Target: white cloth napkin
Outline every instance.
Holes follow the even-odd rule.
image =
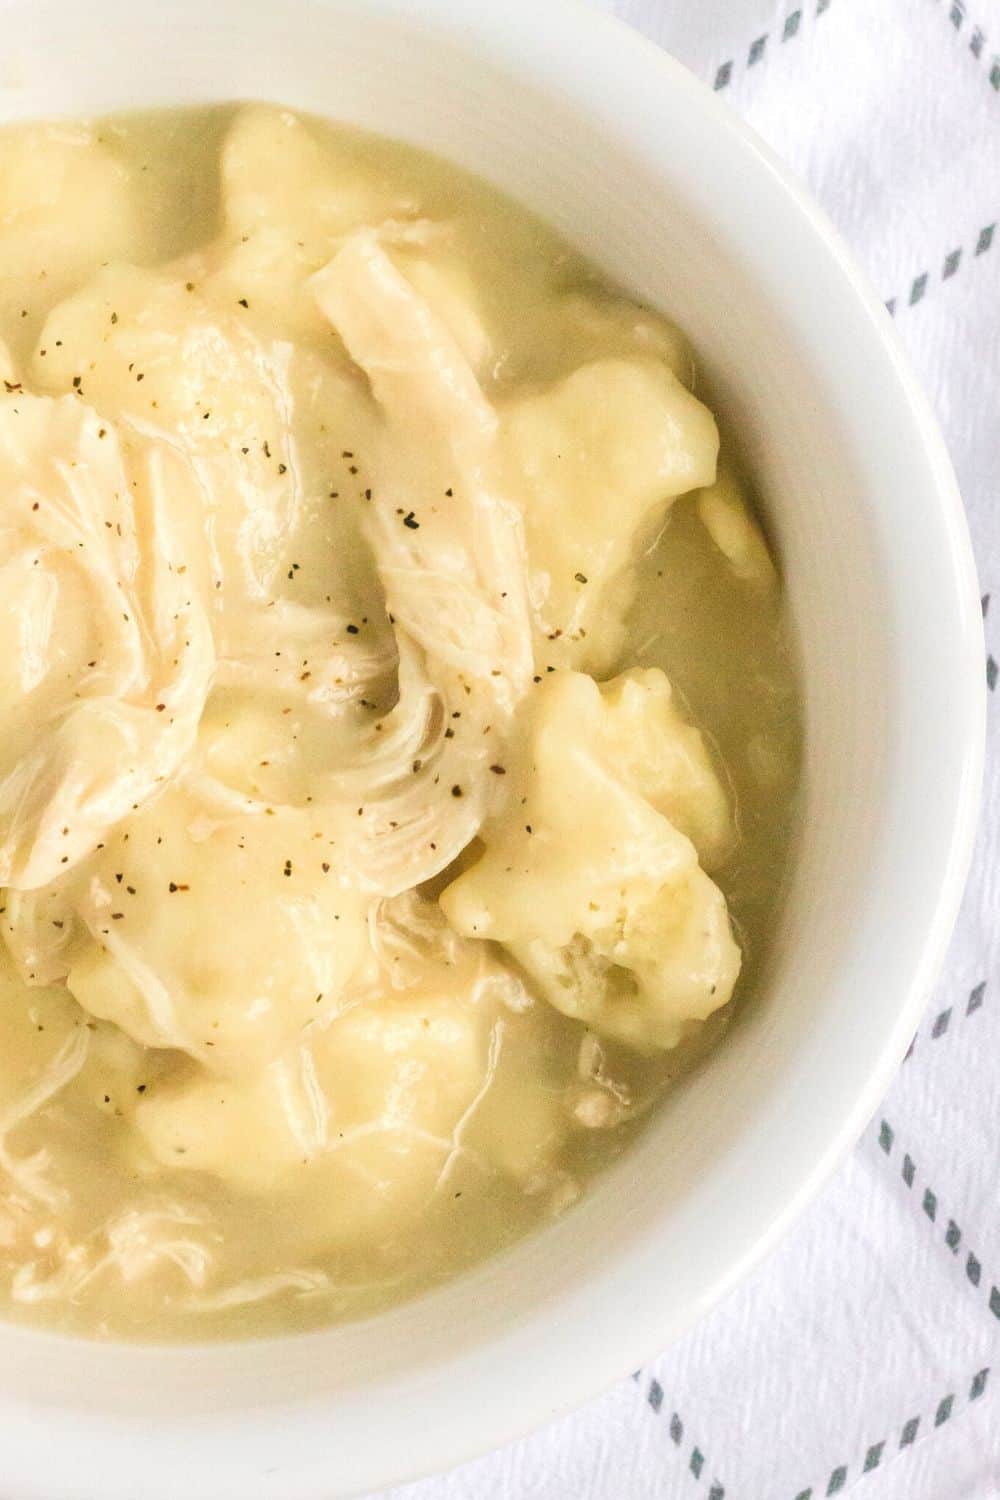
[[[449,1474],[391,1491],[383,1500],[811,1500],[857,1492],[858,1500],[996,1500],[1000,1493],[1000,700],[1000,22],[1000,0],[694,0],[602,0],[603,5],[677,55],[745,116],[805,181],[851,244],[887,303],[938,412],[962,485],[977,554],[986,623],[990,704],[987,774],[978,849],[949,961],[911,1050],[874,1121],[831,1185],[766,1264],[693,1332],[635,1377],[554,1426]]]

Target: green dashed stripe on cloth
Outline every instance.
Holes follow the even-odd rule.
[[[869,1444],[859,1465],[841,1463],[835,1466],[823,1483],[800,1490],[791,1500],[822,1500],[843,1493],[849,1484],[873,1472],[897,1454],[914,1445],[920,1436],[941,1427],[964,1405],[977,1401],[986,1390],[991,1367],[982,1367],[972,1377],[963,1400],[960,1392],[950,1391],[943,1395],[932,1412],[912,1415],[902,1422],[897,1432]],[[677,1411],[671,1411],[667,1423],[668,1434],[697,1487],[692,1489],[693,1500],[725,1500],[725,1488],[715,1477],[708,1483],[706,1455],[696,1443],[689,1446],[684,1423]],[[925,1183],[918,1191],[922,1216],[942,1230],[943,1243],[952,1256],[959,1258],[964,1232],[952,1217],[939,1217],[939,1198],[931,1186]],[[972,988],[963,1007],[950,1006],[938,1012],[931,1024],[927,1040],[937,1040],[949,1033],[957,1013],[964,1018],[974,1016],[984,1005],[988,983],[984,980]],[[973,1289],[984,1294],[988,1310],[1000,1322],[1000,1286],[983,1279],[982,1263],[971,1250],[966,1249],[963,1267],[966,1279]],[[885,1117],[879,1121],[877,1143],[884,1157],[891,1158],[897,1150],[896,1131]],[[659,1418],[664,1412],[664,1388],[655,1377],[649,1380],[646,1396],[648,1407]],[[916,1164],[908,1152],[902,1152],[900,1175],[908,1191],[913,1192],[917,1178]],[[989,595],[982,600],[984,616],[989,607]]]
[[[845,1495],[866,1476],[880,1470],[944,1426],[985,1394],[991,1369],[986,1366],[922,1411],[900,1415],[896,1426],[873,1441],[860,1441],[856,1451],[831,1455],[845,1460],[795,1493],[784,1494],[774,1500],[812,1500]],[[880,1151],[898,1167],[918,1220],[923,1221],[947,1256],[951,1255],[989,1314],[1000,1320],[1000,1288],[990,1280],[978,1258],[963,1242],[963,1232],[931,1185],[922,1180],[914,1158],[902,1151],[890,1122],[882,1119],[877,1129]],[[756,70],[763,76],[770,73],[767,63],[829,7],[829,0],[776,8],[776,18],[770,27],[749,38],[741,51],[734,51],[708,76],[716,91],[724,91]],[[898,295],[885,303],[891,315],[917,307],[996,248],[999,217],[947,250],[935,264],[925,264]],[[953,38],[946,49],[955,58],[957,45],[972,55],[963,68],[969,89],[981,89],[984,77],[994,91],[1000,92],[1000,62],[983,27],[970,18],[964,0],[932,0]],[[708,1490],[708,1465],[704,1452],[692,1442],[678,1413],[670,1413],[661,1384],[653,1379],[647,1397],[651,1411],[665,1422],[693,1500],[723,1500],[725,1492],[716,1480]],[[951,1034],[983,1007],[988,988],[984,981],[940,1011],[916,1035],[906,1056]],[[986,665],[987,685],[994,690],[1000,679],[1000,664],[989,654]],[[984,618],[989,607],[989,596],[982,599]]]
[[[1000,56],[987,50],[987,34],[980,25],[972,21],[966,26],[968,19],[966,5],[963,0],[949,0],[943,7],[938,0],[933,0],[934,4],[944,11],[954,31],[962,36],[969,35],[968,50],[976,61],[986,66],[986,76],[989,83],[995,91],[1000,92]]]
[[[719,64],[714,75],[713,88],[717,91],[727,88],[740,67],[753,68],[765,58],[769,44],[773,47],[781,45],[800,35],[804,18],[821,16],[830,6],[833,0],[814,0],[810,6],[797,5],[786,14],[782,23],[771,31],[761,33],[751,41],[744,59],[731,58]]]
[[[1000,1321],[1000,1287],[982,1275],[982,1265],[977,1256],[970,1250],[966,1254],[964,1266],[966,1279],[977,1292],[982,1287],[986,1297],[988,1312]],[[895,1132],[888,1120],[882,1118],[879,1123],[877,1143],[885,1158],[892,1157],[896,1144]],[[936,1193],[930,1185],[924,1184],[920,1200],[922,1212],[931,1223],[937,1225],[939,1201]],[[943,1232],[943,1243],[953,1256],[958,1256],[963,1236],[962,1228],[950,1217]],[[917,1173],[916,1164],[908,1152],[904,1152],[900,1166],[900,1176],[907,1189],[913,1191]]]
[[[885,306],[890,315],[895,317],[899,307],[912,308],[923,302],[930,287],[952,280],[963,265],[992,251],[997,238],[998,221],[993,221],[979,229],[974,247],[958,247],[948,252],[944,257],[937,278],[929,271],[924,271],[913,278],[906,298],[892,297],[886,301]],[[988,690],[994,693],[1000,680],[1000,665],[992,652],[988,652],[985,665],[985,673]],[[982,601],[984,619],[989,605],[989,594]],[[906,1057],[911,1055],[913,1043]],[[946,1018],[943,1024],[947,1026]]]
[[[991,652],[987,657],[986,675],[988,689],[992,692],[996,690],[1000,668]],[[988,616],[991,596],[988,592],[981,600],[982,615],[985,623]]]
[[[944,256],[939,272],[936,277],[931,271],[923,271],[911,280],[908,293],[903,297],[895,296],[887,300],[885,305],[890,314],[894,316],[900,306],[912,307],[922,302],[929,288],[938,282],[944,282],[953,278],[963,265],[987,253],[993,248],[996,237],[997,222],[993,221],[980,229],[974,247],[956,247]]]
[[[649,1382],[646,1398],[648,1406],[656,1416],[660,1416],[663,1409],[664,1391],[659,1381],[654,1377]],[[693,1445],[687,1456],[687,1467],[694,1479],[700,1481],[706,1466],[706,1456],[697,1445]],[[669,1436],[675,1447],[681,1449],[684,1444],[685,1432],[684,1424],[677,1412],[672,1411],[669,1418],[668,1429]],[[706,1500],[725,1500],[725,1488],[718,1480],[713,1478],[707,1491]]]
[[[830,8],[832,0],[814,0],[811,6],[796,6],[787,12],[781,24],[752,38],[744,58],[732,57],[719,64],[714,75],[713,87],[717,92],[728,87],[741,66],[747,69],[757,66],[765,57],[769,47],[779,46],[800,35],[804,17],[821,15]],[[969,36],[968,50],[974,59],[986,67],[986,77],[993,90],[1000,93],[1000,56],[987,48],[987,35],[982,26],[974,22],[968,22],[964,0],[951,0],[943,8],[938,0],[932,1],[945,10],[954,32]]]
[[[937,1040],[949,1032],[955,1011],[955,1006],[949,1006],[938,1013],[931,1025],[929,1036],[929,1040]],[[961,1013],[964,1017],[970,1017],[982,1009],[988,984],[985,979],[975,986],[970,992],[964,1008]],[[903,1061],[907,1062],[913,1055],[922,1034],[918,1031],[911,1042]],[[986,596],[987,603],[990,596]]]
[[[897,1435],[891,1435],[869,1445],[862,1464],[853,1472],[853,1478],[861,1479],[875,1471],[886,1461],[915,1444],[922,1427],[925,1432],[943,1426],[953,1415],[960,1394],[952,1390],[939,1400],[932,1416],[925,1420],[923,1414],[911,1416],[902,1423]],[[852,1477],[852,1467],[848,1464],[839,1464],[831,1472],[825,1483],[800,1489],[790,1500],[817,1500],[842,1493]],[[991,1367],[983,1367],[972,1376],[962,1405],[967,1405],[980,1399],[985,1392]]]

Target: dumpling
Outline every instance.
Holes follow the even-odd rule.
[[[723,896],[700,866],[695,844],[647,799],[648,792],[712,844],[720,830],[718,792],[703,792],[711,770],[682,740],[675,754],[646,767],[630,754],[618,766],[618,753],[633,710],[620,708],[625,690],[613,684],[608,697],[586,676],[559,672],[545,679],[526,706],[523,748],[517,764],[510,766],[507,811],[483,829],[484,854],[440,895],[442,910],[459,933],[500,942],[521,966],[539,993],[558,1009],[644,1051],[677,1045],[691,1021],[703,1019],[729,1000],[741,964]],[[659,713],[664,734],[671,733],[660,700]],[[694,815],[700,797],[706,806]]]
[[[336,1012],[367,955],[367,898],[346,882],[336,861],[336,830],[325,820],[321,829],[302,814],[285,811],[213,818],[198,795],[179,782],[119,830],[81,873],[67,897],[77,925],[64,954],[67,987],[88,1013],[112,1021],[145,1046],[183,1050],[217,1075],[254,1075],[309,1027]]]
[[[256,103],[241,108],[229,129],[221,161],[222,236],[205,254],[203,269],[193,271],[207,295],[230,303],[245,302],[252,320],[285,337],[301,338],[329,351],[330,329],[307,283],[355,231],[370,226],[405,276],[448,328],[474,370],[484,369],[492,347],[469,269],[452,248],[453,227],[421,218],[418,198],[373,176],[344,143],[327,139],[286,110]]]
[[[700,491],[697,497],[698,514],[713,541],[726,558],[737,577],[748,582],[772,589],[777,585],[777,573],[759,526],[754,518],[737,475],[729,464],[720,463],[718,476],[714,484]]]
[[[396,984],[386,971],[346,1011],[311,1031],[254,1078],[232,1082],[202,1077],[178,1078],[149,1091],[135,1106],[135,1123],[149,1153],[158,1163],[211,1173],[247,1190],[319,1193],[328,1207],[319,1217],[323,1232],[336,1242],[379,1228],[402,1232],[407,1220],[422,1212],[457,1170],[524,1176],[551,1167],[566,1132],[566,1118],[545,1068],[542,1025],[509,1001],[524,992],[482,945],[465,944],[447,931],[434,907],[407,897],[409,926],[397,930],[396,941],[412,954]],[[509,1131],[510,1114],[521,1111],[531,1123],[531,1132]],[[383,963],[392,969],[392,942],[380,950]]]
[[[0,318],[27,340],[33,339],[47,310],[110,260],[141,258],[146,242],[126,167],[87,124],[28,125],[5,131],[0,176]]]
[[[264,1188],[322,1156],[334,1155],[344,1171],[343,1193],[364,1200],[368,1179],[375,1194],[396,1191],[402,1180],[409,1179],[409,1190],[427,1190],[426,1172],[443,1167],[452,1130],[482,1081],[486,1057],[481,1015],[451,998],[426,993],[418,997],[394,996],[353,1007],[251,1079],[230,1081],[201,1077],[153,1091],[136,1108],[136,1125],[154,1156],[162,1164],[212,1172],[245,1187]]]
[[[378,183],[342,146],[323,139],[307,124],[285,109],[253,103],[239,110],[230,126],[222,152],[220,185],[223,225],[220,242],[205,258],[206,286],[214,297],[247,301],[253,318],[288,337],[329,342],[329,331],[307,287],[307,279],[328,260],[344,237],[361,225],[414,216],[417,205],[409,195]]]
[[[155,451],[127,467],[115,429],[79,398],[46,399],[19,391],[0,397],[0,780],[0,884],[30,889],[45,885],[91,852],[109,828],[146,799],[176,770],[194,741],[213,666],[212,639],[202,604],[179,571],[178,515],[169,488],[158,483]]]
[[[221,185],[223,211],[227,230],[234,236],[251,235],[262,227],[281,227],[303,253],[302,259],[315,270],[327,260],[341,238],[363,225],[414,212],[415,204],[411,196],[387,185],[364,167],[341,142],[321,138],[310,125],[283,108],[264,104],[250,104],[239,110],[231,126],[222,152]]]
[[[599,674],[610,667],[622,648],[625,616],[634,586],[628,570],[638,544],[675,496],[713,483],[719,439],[713,416],[661,361],[650,357],[609,357],[586,364],[544,390],[512,399],[501,412],[510,493],[522,507],[538,622],[537,658],[542,665],[572,666]]]
[[[679,712],[671,684],[661,669],[632,669],[600,686],[600,711],[590,716],[595,746],[603,761],[693,843],[703,866],[710,869],[722,862],[734,846],[735,830],[731,800],[712,761],[703,734]],[[589,688],[585,695],[593,708],[598,700]]]

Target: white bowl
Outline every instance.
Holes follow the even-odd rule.
[[[866,1123],[914,1030],[952,926],[970,851],[980,772],[984,701],[980,608],[963,511],[942,441],[898,349],[890,322],[823,218],[726,107],[676,64],[614,23],[563,0],[509,0],[490,6],[459,0],[37,0],[0,0],[0,118],[262,96],[380,130],[434,149],[493,179],[554,222],[619,281],[677,316],[691,336],[724,418],[744,435],[780,548],[801,651],[807,714],[807,809],[797,864],[761,1003],[746,1013],[707,1066],[676,1091],[639,1143],[564,1221],[442,1290],[369,1322],[296,1338],[243,1345],[162,1348],[88,1344],[6,1327],[0,1330],[0,1491],[16,1500],[259,1500],[330,1500],[455,1463],[553,1416],[653,1356],[733,1285],[789,1225]]]

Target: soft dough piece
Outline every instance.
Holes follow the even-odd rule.
[[[702,864],[710,869],[722,862],[733,846],[735,835],[733,813],[729,797],[710,758],[703,734],[680,713],[671,684],[661,669],[632,669],[600,686],[600,712],[592,714],[594,744],[604,763],[692,841]],[[584,695],[596,704],[594,694],[588,689]]]
[[[79,927],[65,957],[68,987],[87,1012],[115,1023],[142,1044],[185,1051],[216,1075],[255,1074],[307,1027],[336,1011],[367,953],[367,901],[344,881],[334,861],[332,826],[317,827],[301,814],[285,811],[215,819],[207,815],[202,800],[181,781],[111,838],[66,895]]]
[[[302,252],[302,262],[316,269],[328,258],[340,238],[361,226],[415,210],[414,200],[363,169],[339,143],[318,138],[310,125],[287,110],[266,104],[249,104],[239,110],[229,130],[222,153],[221,188],[226,227],[233,236],[251,235],[261,227],[280,227]]]
[[[226,136],[220,166],[223,230],[219,243],[206,256],[206,286],[214,295],[234,302],[245,298],[255,319],[282,331],[283,335],[308,340],[330,336],[307,285],[308,277],[327,261],[344,237],[360,226],[415,213],[413,199],[366,174],[339,145],[320,139],[307,124],[288,111],[268,105],[252,104],[239,109]]]
[[[159,483],[154,450],[127,469],[115,430],[79,399],[49,400],[19,391],[0,398],[0,884],[30,889],[46,884],[93,850],[106,831],[173,774],[194,742],[214,663],[211,636],[201,603],[176,568],[179,531],[169,488]]]
[[[0,174],[0,310],[13,328],[32,337],[47,309],[109,260],[140,257],[147,247],[131,189],[127,167],[99,140],[93,127],[76,124],[31,125],[5,130]]]
[[[720,462],[718,476],[714,484],[700,491],[697,498],[698,514],[713,541],[726,558],[737,578],[766,588],[776,588],[777,573],[759,526],[754,518],[737,474],[729,464]]]
[[[649,1050],[677,1045],[690,1021],[703,1019],[729,1000],[741,964],[723,895],[700,867],[694,843],[646,798],[649,794],[712,844],[719,840],[720,790],[710,787],[710,767],[684,734],[674,754],[646,766],[631,749],[617,762],[635,707],[621,708],[624,692],[643,688],[641,677],[602,693],[589,677],[559,673],[543,681],[527,706],[523,759],[513,770],[506,813],[483,829],[484,855],[440,895],[441,908],[459,933],[503,943],[546,999],[560,1010],[638,1048]],[[664,734],[671,733],[662,698],[652,708]]]
[[[467,944],[447,930],[434,906],[407,898],[404,925],[379,948],[386,969],[347,1011],[308,1033],[255,1078],[235,1082],[181,1077],[150,1090],[135,1106],[135,1123],[147,1149],[158,1163],[211,1173],[251,1191],[305,1192],[326,1204],[313,1231],[337,1243],[374,1230],[400,1234],[460,1168],[523,1177],[552,1166],[566,1130],[566,1116],[545,1069],[544,1024],[532,1012],[518,1013],[507,1003],[521,988],[482,944]],[[509,1128],[512,1113],[531,1121],[530,1132]],[[393,975],[394,955],[402,958],[403,974]]]
[[[677,495],[713,483],[719,439],[713,416],[659,359],[647,356],[603,358],[584,365],[544,390],[512,399],[502,412],[503,441],[507,456],[510,494],[522,505],[540,629],[537,658],[544,664],[568,665],[598,673],[610,667],[623,645],[624,619],[633,591],[628,569],[641,535]]]
[[[341,1207],[348,1219],[359,1214],[369,1191],[384,1197],[427,1191],[446,1158],[451,1131],[482,1081],[488,1039],[475,1008],[428,992],[416,998],[391,996],[377,1003],[353,1007],[323,1031],[274,1061],[261,1073],[245,1082],[200,1078],[156,1089],[137,1106],[135,1122],[154,1158],[163,1164],[210,1172],[248,1188],[263,1190],[323,1156],[335,1157],[342,1176]]]
[[[330,350],[329,328],[307,282],[355,231],[371,225],[415,288],[448,327],[474,369],[485,369],[492,346],[468,267],[454,251],[452,226],[420,218],[417,197],[368,172],[344,145],[325,138],[286,110],[256,103],[238,110],[227,135],[221,162],[222,233],[218,242],[192,263],[192,273],[210,296],[230,304],[246,303],[252,321]]]

